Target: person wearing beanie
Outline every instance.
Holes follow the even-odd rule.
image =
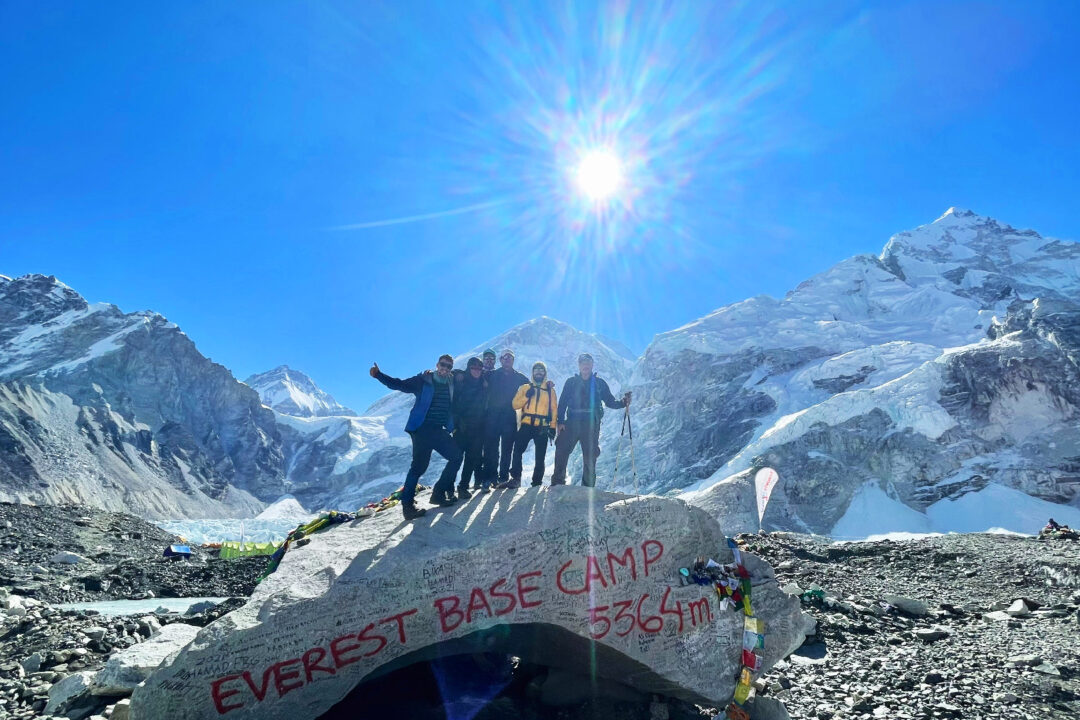
[[[462,461],[462,452],[451,435],[454,429],[452,409],[455,383],[452,378],[453,358],[447,354],[438,358],[435,372],[428,370],[403,380],[383,374],[375,362],[368,373],[389,389],[412,394],[416,397],[405,427],[412,440],[412,461],[401,492],[401,501],[404,517],[408,521],[426,514],[424,510],[415,506],[415,492],[419,479],[427,469],[433,450],[445,458],[447,463],[433,489],[431,497],[431,504],[447,507],[454,503],[454,480]]]
[[[465,372],[455,370],[454,422],[454,437],[463,454],[463,462],[457,488],[459,497],[465,501],[473,496],[469,490],[470,480],[475,476],[475,481],[479,486],[482,466],[485,415],[487,407],[487,383],[483,363],[478,357],[470,357]]]
[[[557,418],[557,436],[552,486],[565,484],[566,469],[570,455],[580,442],[582,450],[582,486],[595,487],[595,466],[599,451],[599,434],[604,405],[613,409],[626,408],[631,402],[631,392],[626,392],[620,401],[615,399],[605,381],[593,373],[594,360],[589,353],[583,353],[578,357],[579,373],[566,380],[560,394]]]
[[[512,403],[515,410],[521,413],[521,421],[520,426],[515,437],[513,455],[509,481],[502,483],[496,487],[520,488],[523,469],[522,460],[523,454],[530,442],[534,443],[535,459],[531,485],[535,487],[541,485],[545,469],[545,459],[548,442],[554,438],[558,403],[553,382],[547,379],[547,368],[543,362],[539,361],[532,366],[532,382],[522,385],[516,393]]]
[[[501,366],[487,375],[488,389],[488,406],[485,425],[485,436],[483,454],[482,492],[500,482],[508,481],[514,440],[517,429],[517,417],[512,402],[518,389],[529,382],[528,378],[513,368],[515,359],[513,349],[505,348],[499,357]]]

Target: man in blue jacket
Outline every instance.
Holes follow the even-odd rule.
[[[552,486],[565,484],[566,471],[570,454],[580,442],[582,450],[582,486],[595,487],[595,468],[599,452],[599,433],[605,405],[613,409],[621,409],[629,406],[632,394],[627,391],[619,401],[614,398],[606,382],[593,373],[594,361],[590,353],[583,353],[578,357],[579,374],[567,379],[558,397],[557,436]]]
[[[456,502],[453,494],[455,477],[462,461],[462,452],[452,437],[453,427],[452,409],[454,386],[452,378],[453,358],[443,354],[438,360],[436,372],[426,371],[404,380],[383,374],[375,362],[369,374],[390,389],[413,394],[416,398],[405,427],[406,432],[411,435],[413,453],[412,462],[403,487],[401,499],[404,517],[408,521],[425,514],[425,510],[417,508],[415,504],[415,489],[420,478],[428,468],[432,451],[437,452],[448,461],[434,487],[431,498],[431,504],[447,507]]]

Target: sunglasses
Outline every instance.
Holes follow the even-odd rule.
[[[445,369],[452,369],[453,365],[449,363],[441,362],[440,361],[437,365],[438,368]]]

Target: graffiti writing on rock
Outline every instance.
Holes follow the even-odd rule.
[[[627,652],[649,653],[659,633],[671,638],[714,622],[710,597],[675,599],[672,586],[651,584],[649,593],[633,586],[655,575],[665,550],[661,541],[651,539],[611,552],[605,544],[589,544],[585,549],[590,553],[557,559],[546,570],[536,569],[507,575],[454,593],[454,578],[461,570],[450,564],[430,565],[421,569],[418,586],[441,591],[428,609],[413,608],[373,620],[359,629],[293,652],[292,657],[255,668],[222,675],[209,683],[209,696],[219,716],[277,698],[334,675],[346,667],[388,653],[399,656],[419,630],[445,635],[502,622],[528,622],[542,606],[544,621],[559,619],[571,626],[576,624],[592,639],[623,638]],[[431,643],[430,635],[421,632],[418,647]],[[348,626],[348,618],[339,618],[336,624]],[[279,638],[287,648],[294,641]],[[636,642],[628,637],[636,633]]]

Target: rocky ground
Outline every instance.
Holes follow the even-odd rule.
[[[122,599],[223,596],[242,598],[249,596],[268,559],[222,560],[196,547],[191,560],[176,560],[163,557],[164,548],[179,539],[135,517],[72,506],[41,507],[0,503],[0,718],[23,718],[44,715],[50,691],[63,680],[101,669],[114,652],[145,642],[163,626],[176,623],[202,626],[243,603],[239,598],[195,614],[157,613],[110,617],[87,611],[63,610],[53,605],[60,603]],[[108,710],[122,697],[99,696],[63,717],[85,717]]]
[[[179,542],[178,538],[143,520],[120,513],[107,513],[76,506],[35,506],[0,503],[0,587],[8,587],[12,593],[50,603],[60,603],[157,597],[248,596],[253,591],[256,577],[266,565],[266,558],[219,561],[214,554],[192,546],[193,556],[186,561],[163,557],[166,546]]]
[[[1079,542],[992,534],[952,535],[905,541],[833,544],[791,534],[743,536],[750,549],[773,563],[782,585],[794,583],[801,589],[823,588],[823,600],[811,596],[804,605],[818,621],[818,636],[762,678],[769,694],[783,700],[792,718],[875,718],[1080,719],[1080,546]],[[910,603],[890,596],[897,595],[923,602]]]
[[[780,699],[795,720],[975,718],[1030,719],[1080,717],[1080,542],[1001,535],[954,535],[896,542],[836,543],[808,536],[778,533],[740,536],[741,543],[774,564],[780,583],[794,593],[806,591],[804,607],[818,622],[818,635],[759,680],[760,697]],[[240,598],[193,615],[158,614],[112,617],[54,607],[55,602],[149,597],[247,596],[266,560],[223,561],[198,551],[192,561],[169,561],[160,554],[176,538],[129,516],[68,507],[52,508],[0,505],[0,719],[44,716],[49,695],[86,682],[120,649],[150,645],[163,625],[202,625],[240,605]],[[401,713],[401,696],[437,709],[431,717],[517,718],[683,720],[717,715],[717,710],[652,698],[610,698],[557,709],[543,704],[544,681],[551,671],[508,662],[497,669],[500,686],[481,707],[449,707],[440,687],[446,683],[446,668],[430,667],[389,678],[378,696],[387,701],[387,713]],[[123,696],[82,694],[82,704],[50,707],[53,717],[125,719]],[[73,565],[53,560],[62,551],[83,557]],[[552,686],[565,690],[573,683],[564,678]],[[382,707],[368,695],[367,711]],[[356,715],[352,705],[343,716]]]

